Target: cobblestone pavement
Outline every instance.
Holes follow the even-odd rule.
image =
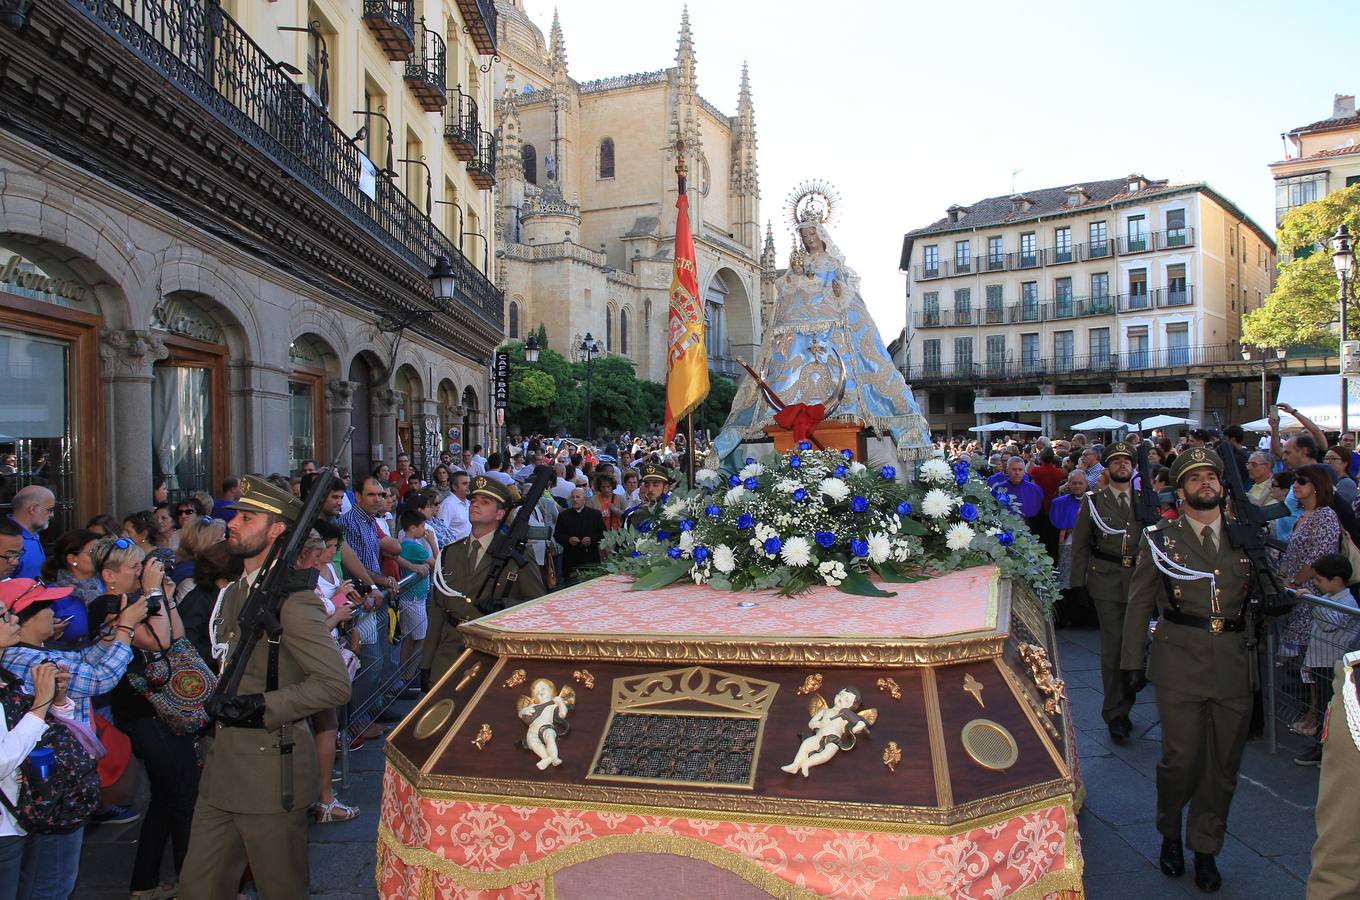
[[[1122,747],[1110,740],[1099,715],[1101,693],[1096,631],[1069,630],[1060,632],[1059,654],[1078,730],[1081,767],[1088,793],[1079,820],[1084,846],[1087,896],[1096,900],[1116,900],[1200,896],[1189,873],[1178,880],[1165,879],[1155,867],[1161,840],[1154,826],[1154,773],[1160,737],[1152,689],[1143,692],[1133,712],[1134,738]],[[1302,899],[1315,832],[1313,814],[1319,770],[1294,766],[1289,746],[1272,756],[1263,739],[1253,739],[1247,746],[1230,819],[1229,835],[1218,863],[1225,879],[1219,897],[1284,900]],[[342,797],[363,807],[361,817],[351,822],[312,827],[310,852],[313,897],[344,900],[373,897],[374,848],[383,761],[381,741],[373,741],[352,757],[351,783]],[[125,896],[139,823],[94,827],[87,831],[76,897],[97,900]]]

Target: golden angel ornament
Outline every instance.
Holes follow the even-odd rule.
[[[558,754],[557,741],[571,730],[566,718],[574,706],[576,695],[572,687],[564,686],[559,692],[553,682],[545,678],[539,678],[532,682],[529,695],[521,695],[517,703],[518,716],[527,724],[526,736],[520,744],[539,757],[537,768],[541,770],[560,765],[562,761]]]
[[[794,760],[781,769],[790,774],[800,773],[807,778],[810,768],[826,763],[840,751],[853,749],[858,735],[870,736],[868,727],[876,723],[878,712],[872,708],[858,711],[862,701],[861,692],[852,685],[837,691],[830,706],[820,694],[814,696],[809,706],[810,719],[809,727],[814,733],[803,739]]]

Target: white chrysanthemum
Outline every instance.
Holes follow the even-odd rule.
[[[778,530],[765,523],[757,523],[754,527],[755,540],[763,544],[764,541],[772,537],[778,537]]]
[[[849,467],[849,472],[852,474],[859,474],[866,471],[866,467],[859,461],[853,461]]]
[[[836,586],[842,583],[847,575],[847,571],[841,561],[831,560],[819,564],[818,571],[825,583],[829,586]]]
[[[949,464],[943,459],[929,459],[921,466],[921,478],[925,481],[936,484],[951,483],[955,480],[953,471]]]
[[[783,493],[791,494],[801,486],[800,482],[794,479],[785,477],[779,480],[776,484],[776,488]]]
[[[714,483],[721,480],[721,475],[717,470],[704,468],[697,471],[695,477],[697,482],[701,484],[707,484]]]
[[[729,489],[726,493],[724,499],[725,505],[731,505],[740,502],[746,495],[746,490],[743,486],[739,485]]]
[[[755,462],[745,466],[740,472],[739,476],[743,481],[749,477],[757,477],[765,471],[764,467],[760,462]]]
[[[811,560],[811,545],[807,538],[800,536],[793,536],[784,542],[781,551],[781,558],[786,564],[796,567],[806,566]]]
[[[876,564],[881,564],[887,560],[891,552],[891,542],[885,534],[875,533],[868,536],[869,559]]]
[[[942,489],[934,488],[927,492],[922,502],[922,510],[927,517],[934,518],[940,518],[948,515],[954,504],[954,498]]]
[[[822,481],[819,487],[820,491],[834,502],[840,502],[849,496],[849,488],[842,479],[834,478],[827,478]]]
[[[735,567],[735,555],[732,549],[724,544],[720,544],[713,549],[712,562],[713,567],[722,573],[726,574],[732,572]]]
[[[684,498],[676,498],[662,508],[664,515],[670,518],[678,518],[685,511],[686,503]]]
[[[951,526],[946,533],[946,546],[953,551],[959,551],[967,549],[975,536],[974,530],[966,523],[958,522]]]
[[[678,545],[683,552],[687,552],[693,549],[695,541],[693,532],[681,532]]]

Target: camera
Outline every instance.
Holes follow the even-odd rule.
[[[160,613],[162,607],[163,595],[160,591],[155,592],[143,595],[146,606],[148,617],[156,615]]]

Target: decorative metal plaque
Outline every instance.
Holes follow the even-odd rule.
[[[775,683],[697,666],[617,679],[613,683],[611,713],[587,778],[664,784],[752,789],[754,784],[765,719],[778,687]]]

